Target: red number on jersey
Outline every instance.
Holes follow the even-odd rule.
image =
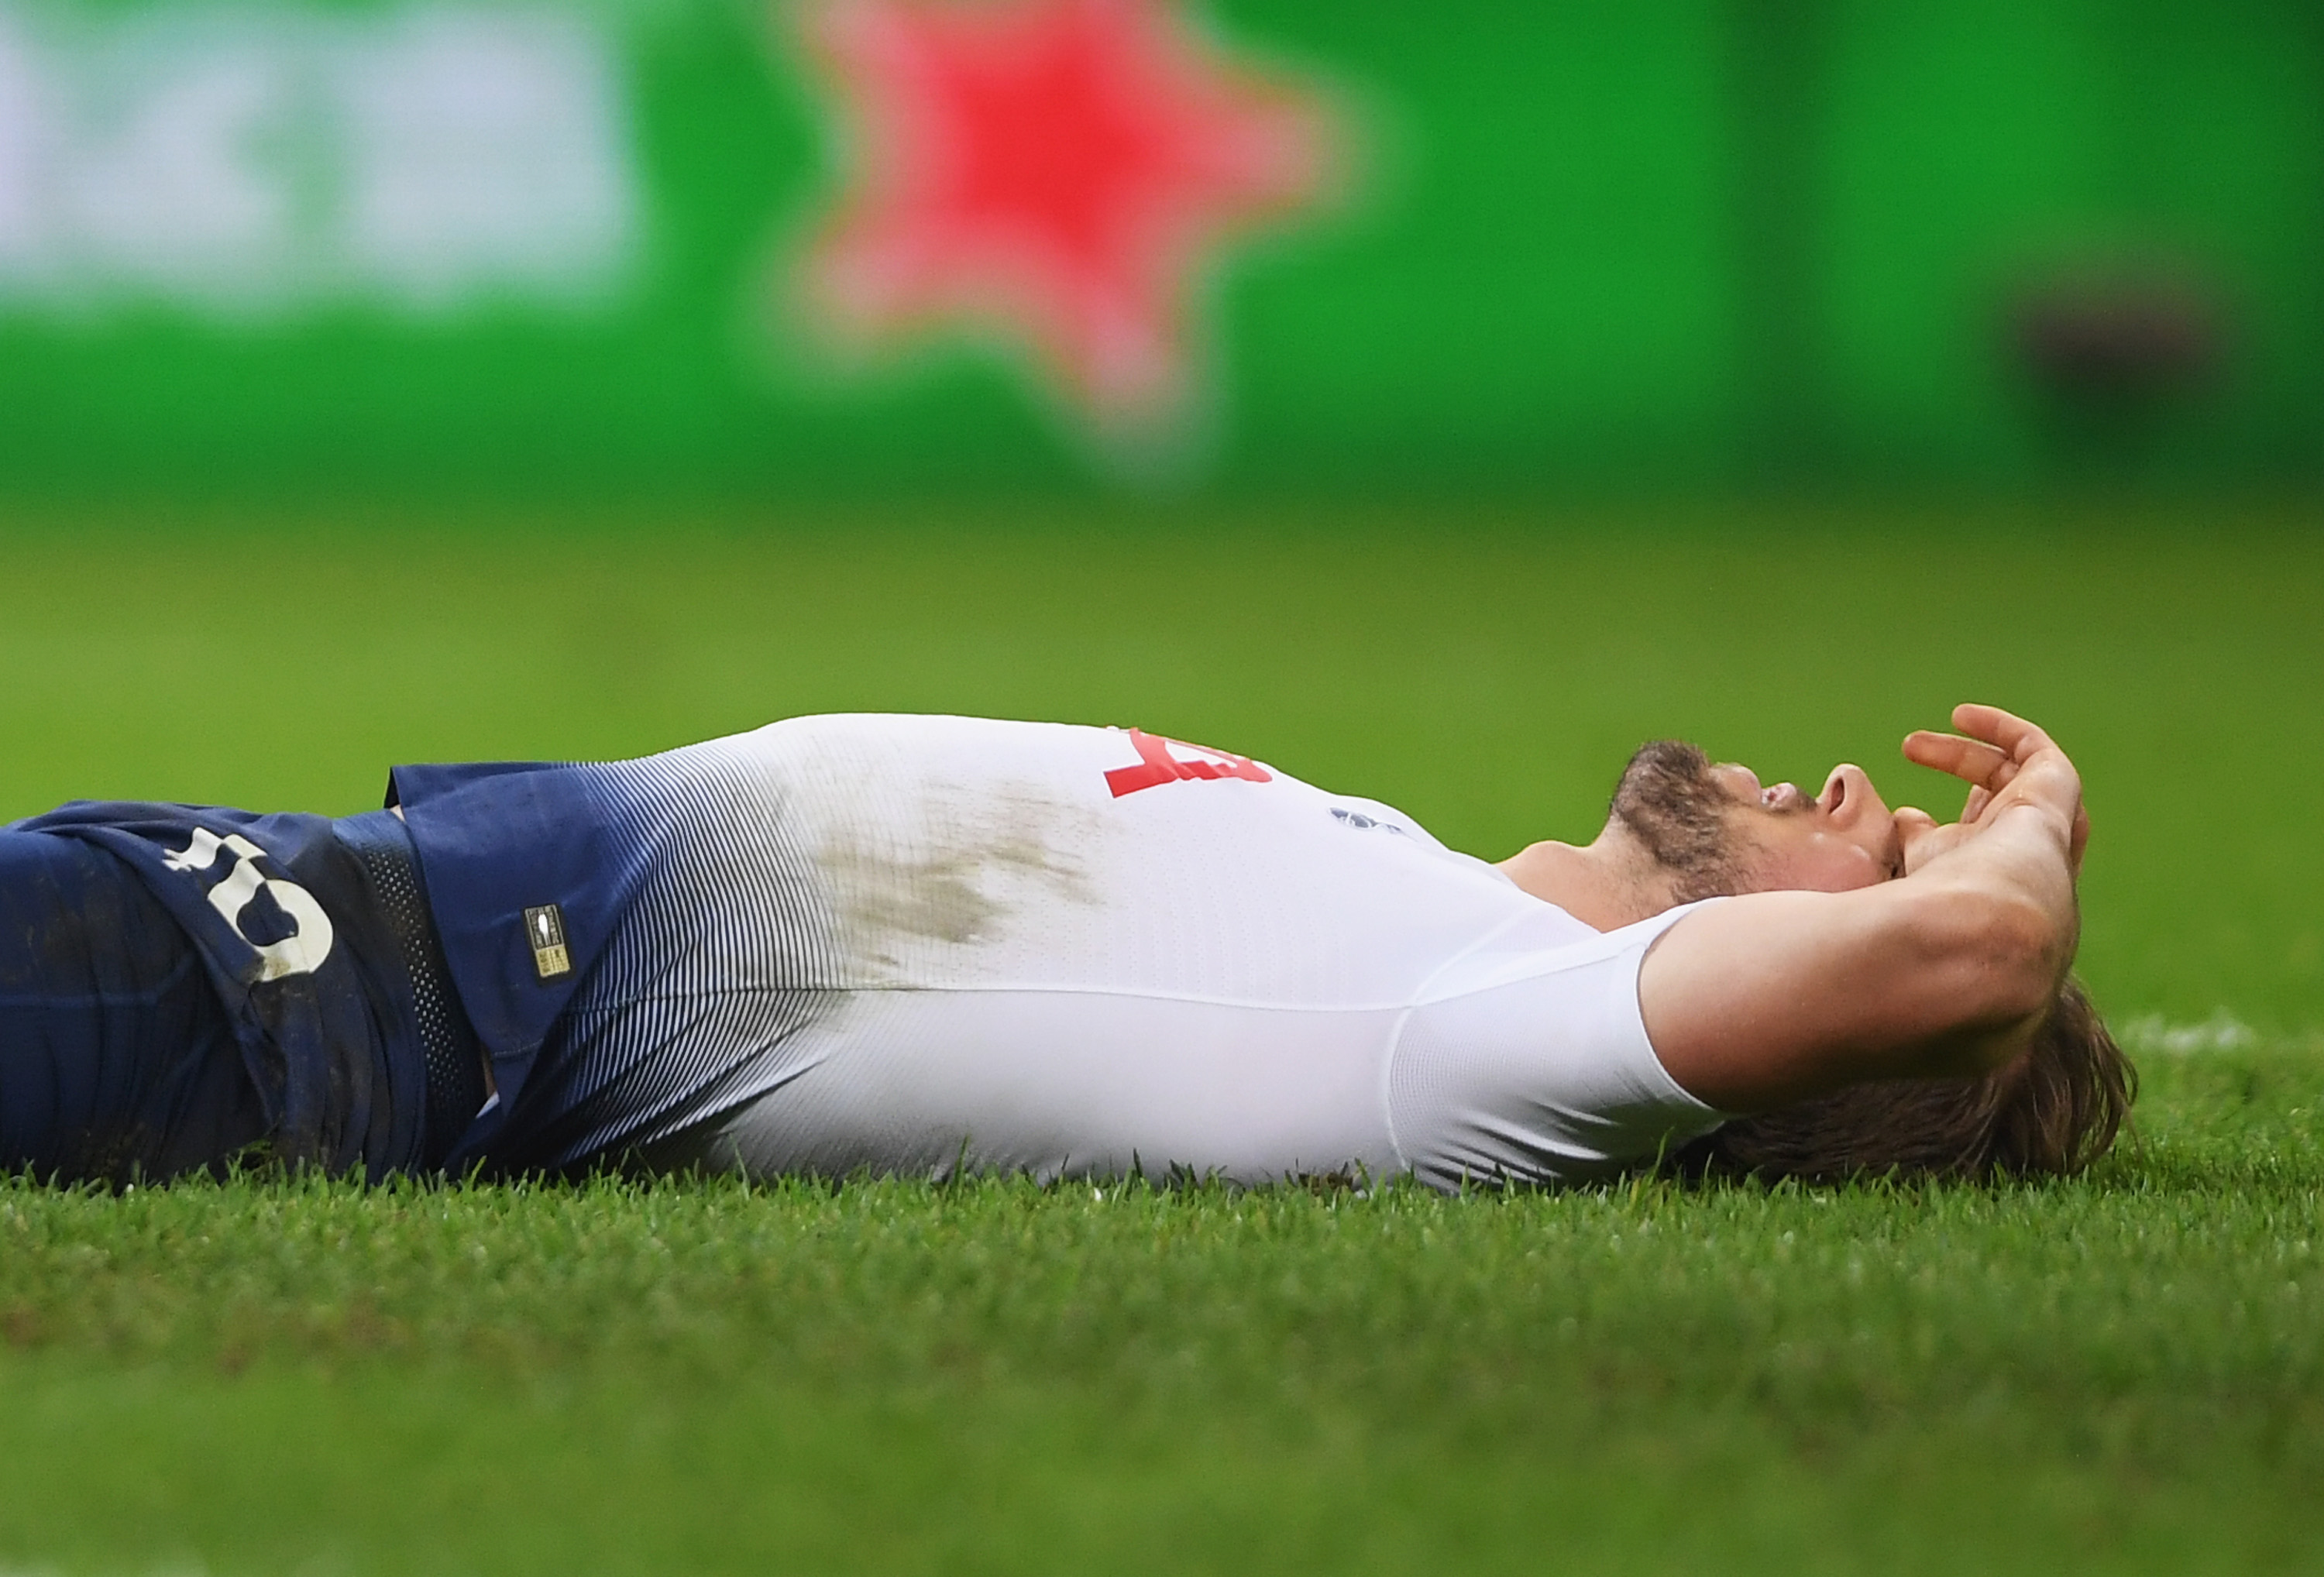
[[[1152,735],[1133,728],[1128,733],[1141,759],[1137,765],[1111,770],[1104,775],[1113,796],[1117,798],[1151,787],[1179,780],[1215,780],[1231,778],[1259,783],[1271,782],[1271,773],[1248,758]],[[1197,752],[1196,759],[1184,759],[1172,753],[1173,750]]]

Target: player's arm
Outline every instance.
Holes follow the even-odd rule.
[[[1976,785],[1961,824],[1939,827],[1916,811],[1898,813],[1907,874],[1896,881],[1846,893],[1785,891],[1746,895],[1706,907],[1674,924],[1646,958],[1637,989],[1647,1032],[1665,1069],[1692,1095],[1725,1111],[1765,1111],[1853,1083],[1892,1077],[1969,1075],[2005,1065],[2031,1042],[2072,958],[2080,927],[2073,881],[2087,831],[2078,776],[2065,755],[2034,725],[1993,708],[1963,706],[1954,715],[1966,738],[1921,733],[1905,743],[1911,759],[1958,773]]]

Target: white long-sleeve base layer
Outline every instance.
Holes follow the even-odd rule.
[[[1190,1175],[1255,1183],[1319,1174],[1414,1175],[1437,1186],[1582,1178],[1651,1156],[1720,1121],[1664,1072],[1641,1023],[1636,981],[1645,950],[1683,910],[1605,935],[1520,890],[1490,864],[1449,850],[1393,807],[1317,788],[1245,759],[1119,729],[934,716],[842,715],[803,718],[621,767],[636,800],[684,798],[692,824],[731,831],[681,853],[706,892],[779,893],[778,935],[757,942],[746,968],[687,973],[788,1001],[779,1042],[755,1048],[757,1091],[683,1139],[687,1157],[764,1174],[1024,1172],[1044,1178]],[[614,971],[584,1005],[601,1035],[670,1015],[667,973]]]

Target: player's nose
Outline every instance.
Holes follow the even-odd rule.
[[[1886,823],[1890,814],[1864,770],[1852,763],[1843,763],[1832,769],[1817,800],[1819,809],[1831,823],[1842,827],[1858,825],[1872,817]]]

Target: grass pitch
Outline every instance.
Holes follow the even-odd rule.
[[[2073,1185],[1993,1189],[1619,1189],[1495,1198],[874,1184],[832,1189],[708,1183],[459,1190],[241,1183],[104,1195],[0,1187],[0,1563],[78,1572],[864,1571],[1586,1569],[2243,1571],[2309,1567],[2324,1530],[2324,747],[2313,734],[2324,541],[2305,519],[2186,511],[2172,515],[1631,520],[1433,515],[754,521],[13,521],[0,585],[0,815],[78,795],[164,797],[330,811],[367,807],[391,760],[628,754],[803,710],[886,706],[1137,723],[1386,799],[1480,854],[1591,828],[1622,752],[1649,733],[1684,733],[1780,777],[1861,759],[1891,797],[1949,810],[1958,796],[1894,761],[1895,739],[1972,694],[2050,723],[2086,767],[2095,817],[2083,966],[2099,1000],[2151,1049],[2137,1140]]]

